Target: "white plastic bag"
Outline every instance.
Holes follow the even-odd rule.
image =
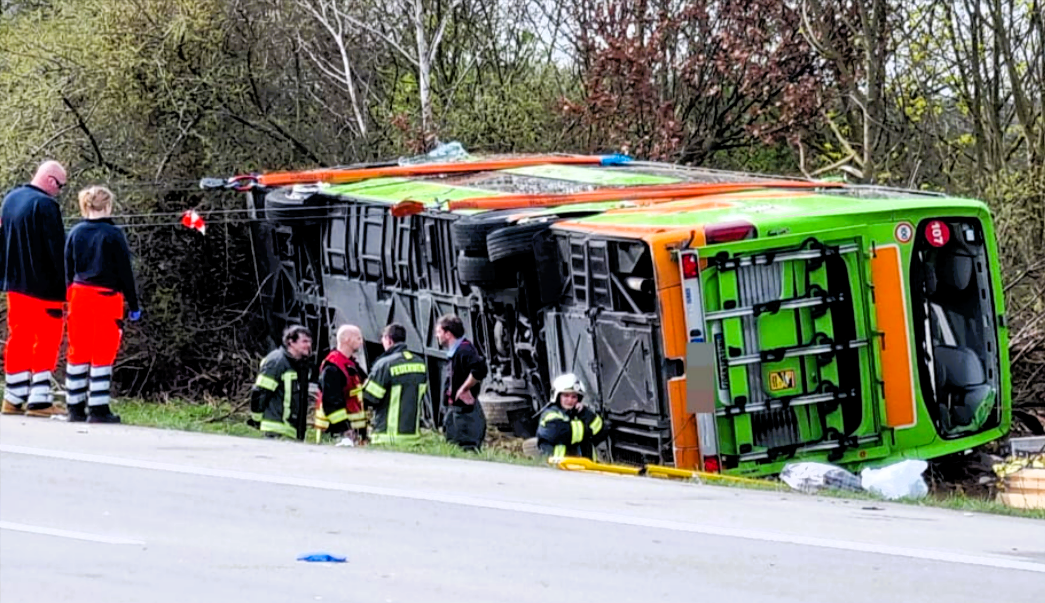
[[[782,470],[780,478],[793,489],[807,493],[813,493],[823,489],[840,489],[854,491],[861,491],[860,479],[855,475],[841,468],[829,464],[813,462],[788,463]]]
[[[928,493],[928,486],[922,476],[928,465],[925,460],[906,460],[877,469],[867,468],[863,469],[860,474],[862,488],[891,500],[903,498],[924,498]]]

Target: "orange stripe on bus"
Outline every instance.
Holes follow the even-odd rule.
[[[291,171],[269,172],[254,176],[237,176],[237,178],[254,178],[258,184],[271,187],[318,182],[335,183],[347,183],[381,177],[403,177],[438,174],[462,173],[497,170],[545,164],[570,165],[600,165],[602,156],[589,156],[533,155],[481,161],[468,161],[398,166],[390,166],[366,168],[326,168]]]
[[[872,259],[871,264],[874,287],[878,330],[884,334],[881,346],[881,359],[885,393],[886,425],[890,427],[912,426],[915,422],[915,398],[914,394],[907,305],[907,297],[905,292],[899,247],[893,245],[877,248],[876,257]]]
[[[649,246],[653,257],[665,358],[671,358],[685,360],[687,351],[686,322],[681,289],[680,267],[677,258],[672,256],[672,251],[689,243],[694,247],[702,247],[705,243],[702,227],[694,230],[677,230],[670,232],[652,233],[644,237]],[[675,467],[687,469],[699,469],[698,435],[695,416],[687,410],[687,390],[685,377],[679,377],[668,381],[668,398],[672,430]]]
[[[683,377],[669,380],[668,385],[668,392],[672,423],[674,463],[675,467],[682,469],[698,469],[699,453],[697,442],[696,422],[693,414],[686,412],[686,381]]]
[[[685,358],[687,350],[687,344],[685,316],[683,312],[673,310],[682,307],[683,302],[681,285],[678,284],[658,291],[659,303],[662,309],[661,316],[663,341],[664,345],[664,357],[669,358]]]

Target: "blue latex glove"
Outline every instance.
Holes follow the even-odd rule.
[[[323,552],[319,552],[315,553],[302,555],[297,558],[298,561],[315,562],[328,562],[343,563],[347,561],[347,557],[342,557]]]
[[[134,322],[139,320],[141,316],[141,312],[140,310],[136,310],[129,313],[129,317],[130,321]]]

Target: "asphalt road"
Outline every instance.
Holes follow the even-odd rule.
[[[64,601],[203,602],[251,601],[452,602],[546,601],[551,602],[709,601],[736,602],[1040,602],[1045,591],[1045,521],[699,485],[342,448],[104,425],[98,426],[5,416],[0,419],[0,601],[7,603]],[[296,558],[312,551],[347,556],[347,563],[305,563]]]

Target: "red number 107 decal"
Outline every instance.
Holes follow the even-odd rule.
[[[933,220],[926,225],[925,230],[926,237],[931,245],[935,247],[943,247],[949,241],[950,233],[948,226],[944,222],[937,220]]]

